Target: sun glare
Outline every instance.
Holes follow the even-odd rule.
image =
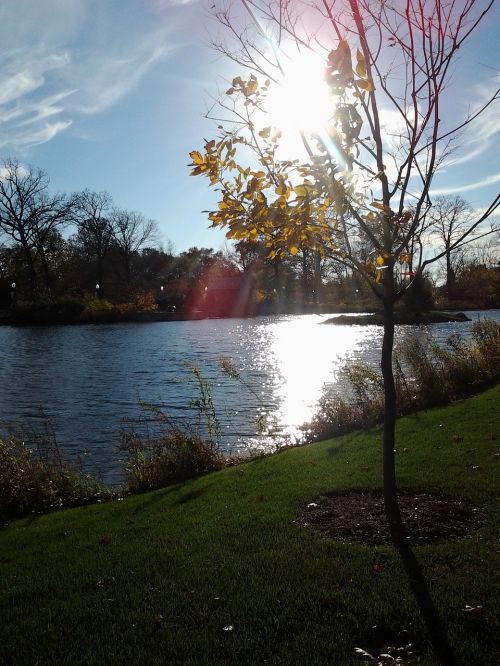
[[[284,136],[291,132],[296,134],[301,130],[307,133],[321,133],[327,127],[333,111],[332,99],[324,78],[325,61],[316,54],[306,52],[285,61],[284,68],[284,73],[280,81],[270,89],[267,105],[267,110],[271,119],[271,124],[281,130]]]

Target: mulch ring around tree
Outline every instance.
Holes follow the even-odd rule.
[[[324,536],[345,542],[378,545],[392,542],[386,518],[382,491],[369,491],[347,490],[323,495],[307,504],[302,514],[295,522],[300,525],[311,528]],[[476,509],[461,500],[443,495],[420,492],[411,492],[403,491],[398,494],[401,514],[409,543],[417,545],[438,543],[462,538],[472,533],[478,527],[478,513]]]

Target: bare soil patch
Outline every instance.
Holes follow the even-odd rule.
[[[308,504],[296,522],[301,525],[311,528],[325,536],[346,542],[374,545],[386,544],[392,541],[385,516],[383,495],[381,491],[363,491],[353,490],[322,495]],[[478,510],[459,499],[442,495],[420,492],[404,492],[399,493],[399,502],[402,518],[409,542],[416,545],[440,543],[465,537],[476,529],[478,521]]]

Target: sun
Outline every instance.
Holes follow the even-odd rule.
[[[284,137],[290,134],[298,135],[300,131],[310,134],[321,134],[326,130],[333,112],[333,101],[324,77],[325,61],[318,54],[307,51],[299,54],[292,58],[288,58],[282,63],[283,73],[279,81],[271,87],[267,98],[266,109],[271,121],[271,125],[280,129]]]

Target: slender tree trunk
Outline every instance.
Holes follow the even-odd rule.
[[[40,250],[40,258],[45,281],[45,285],[50,296],[52,295],[52,281],[50,273],[50,269],[45,252],[42,247]]]
[[[383,450],[383,475],[384,497],[386,514],[393,538],[400,542],[403,537],[403,531],[400,512],[398,503],[395,462],[395,435],[396,413],[396,390],[392,362],[394,338],[394,299],[390,296],[384,299],[384,329],[381,361],[381,365],[384,387],[384,399]]]
[[[454,295],[454,273],[451,260],[451,253],[448,245],[446,248],[446,288],[447,294],[449,299],[452,299]]]
[[[314,293],[314,297],[313,301],[315,305],[319,305],[321,298],[320,299],[321,283],[321,256],[319,252],[315,250],[314,255],[314,288],[313,286]]]
[[[29,275],[30,285],[30,295],[31,299],[35,299],[38,294],[38,287],[37,283],[36,270],[32,254],[31,249],[27,243],[23,243],[23,248],[26,260]]]
[[[131,254],[126,253],[124,256],[125,272],[125,278],[126,286],[129,287],[131,282]]]
[[[308,254],[307,250],[303,249],[302,252],[302,272],[301,276],[302,290],[302,296],[303,304],[306,305],[309,301],[309,294],[308,277],[307,273],[308,271],[307,266],[307,262]]]
[[[103,272],[103,259],[102,252],[99,246],[97,257],[97,283],[99,284],[98,293],[98,298],[101,299],[104,297]]]

